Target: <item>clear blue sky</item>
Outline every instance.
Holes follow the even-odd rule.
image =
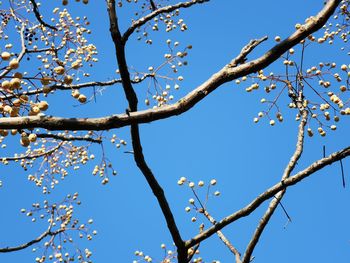
[[[209,223],[200,216],[195,224],[191,222],[192,213],[185,213],[184,209],[188,204],[188,199],[193,197],[188,187],[178,187],[177,182],[182,175],[196,182],[203,180],[207,183],[214,177],[219,183],[212,189],[221,191],[221,197],[210,198],[208,210],[218,220],[232,213],[249,202],[268,187],[278,182],[295,146],[296,140],[297,124],[294,120],[296,114],[281,103],[285,121],[271,128],[265,118],[257,125],[252,121],[258,112],[266,108],[258,101],[266,95],[260,90],[252,94],[244,92],[247,84],[236,85],[231,83],[221,87],[189,111],[180,116],[140,126],[146,159],[166,193],[183,237],[187,239],[197,233],[199,222]],[[82,205],[76,211],[83,222],[92,217],[98,234],[90,243],[77,241],[83,249],[87,244],[93,254],[92,260],[97,263],[106,262],[133,262],[135,250],[140,250],[154,258],[154,262],[160,262],[163,255],[160,245],[164,243],[172,249],[172,242],[160,210],[151,191],[133,162],[132,156],[122,152],[131,149],[127,127],[113,132],[129,143],[124,149],[118,150],[107,142],[106,154],[118,172],[118,176],[111,178],[109,185],[103,186],[98,178],[92,176],[93,164],[74,172],[57,186],[50,196],[43,196],[40,189],[27,181],[27,173],[15,166],[1,166],[0,179],[4,185],[0,190],[2,213],[0,220],[0,247],[17,245],[30,240],[47,228],[43,223],[33,223],[19,212],[22,207],[29,208],[33,202],[41,202],[45,199],[60,201],[67,193],[79,192]],[[127,58],[130,65],[143,72],[160,62],[166,50],[165,42],[168,38],[179,41],[181,46],[194,45],[188,56],[189,66],[180,72],[185,78],[179,91],[174,93],[175,100],[190,91],[230,61],[249,40],[267,35],[269,39],[247,58],[255,58],[274,45],[274,38],[277,34],[283,38],[293,32],[295,24],[316,13],[322,8],[322,1],[279,1],[275,0],[259,1],[227,1],[214,1],[182,11],[182,16],[189,28],[185,33],[150,33],[154,45],[148,46],[132,37],[127,48]],[[289,189],[283,203],[293,221],[286,226],[287,218],[279,207],[275,213],[254,253],[255,262],[285,263],[300,262],[347,262],[350,257],[350,211],[348,201],[350,196],[349,161],[345,159],[344,164],[348,186],[344,189],[341,183],[340,168],[338,162]],[[104,1],[92,1],[87,5],[70,1],[73,16],[87,15],[91,23],[92,34],[89,39],[99,50],[99,62],[90,71],[91,79],[104,80],[115,78],[116,65],[112,42],[109,33],[108,18]],[[121,87],[117,85],[106,89],[96,102],[79,107],[73,107],[76,103],[67,95],[51,96],[49,114],[71,117],[75,114],[88,117],[124,112],[126,105]],[[322,156],[322,146],[326,145],[327,154],[349,145],[350,121],[343,118],[336,132],[329,132],[324,139],[316,134],[313,139],[306,138],[304,155],[296,168],[297,172]],[[265,204],[248,218],[242,219],[223,230],[224,234],[242,252],[266,208]],[[305,67],[317,64],[321,61],[334,61],[339,64],[349,62],[348,57],[338,49],[342,46],[338,40],[331,49],[327,45],[306,50]],[[202,243],[200,249],[202,258],[207,262],[218,260],[224,263],[233,261],[233,256],[217,237],[213,237]],[[23,251],[0,255],[0,262],[31,262],[40,254],[31,252],[31,248]],[[129,9],[125,8],[119,10],[122,31],[126,29],[137,5],[131,4]],[[149,82],[136,86],[141,103],[144,99]],[[285,72],[279,61],[266,71]],[[54,4],[42,3],[43,9],[52,9]],[[95,156],[101,156],[100,148],[95,147]],[[10,140],[6,153],[11,152]]]

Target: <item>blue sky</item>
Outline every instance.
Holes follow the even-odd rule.
[[[148,124],[141,125],[141,137],[147,162],[163,187],[184,238],[188,239],[198,232],[198,226],[203,221],[208,228],[209,223],[199,216],[196,223],[191,222],[192,213],[184,213],[189,198],[193,198],[189,187],[176,185],[182,175],[195,182],[202,180],[207,183],[214,178],[219,182],[213,189],[221,192],[221,197],[211,197],[208,206],[209,212],[218,220],[234,212],[249,202],[271,185],[277,183],[295,147],[297,128],[294,112],[281,103],[285,121],[271,128],[264,118],[257,125],[251,120],[265,107],[258,101],[265,96],[263,89],[251,94],[244,91],[248,83],[238,85],[231,83],[222,86],[188,112],[182,115]],[[103,186],[98,178],[91,176],[92,164],[73,173],[58,185],[50,196],[43,196],[40,189],[27,181],[28,173],[13,165],[1,167],[0,179],[4,185],[0,190],[0,200],[3,212],[0,218],[0,247],[17,245],[37,236],[46,228],[45,224],[33,223],[19,212],[22,207],[29,208],[33,202],[40,202],[45,199],[60,201],[67,193],[79,192],[82,205],[76,212],[83,221],[94,218],[93,226],[99,233],[91,242],[77,241],[82,249],[87,245],[93,251],[93,262],[133,262],[135,250],[141,250],[159,263],[164,255],[160,246],[163,242],[171,250],[172,241],[157,203],[145,181],[133,162],[131,155],[122,151],[132,149],[127,127],[112,132],[129,142],[124,149],[118,150],[107,141],[104,151],[118,172],[118,176],[111,178],[109,185]],[[180,72],[185,78],[179,91],[174,93],[175,100],[186,94],[230,61],[250,39],[266,35],[270,38],[247,57],[256,58],[275,44],[273,40],[276,35],[287,37],[294,29],[294,25],[319,11],[322,4],[297,0],[292,3],[274,0],[246,1],[214,1],[185,10],[181,14],[189,28],[185,33],[176,32],[168,34],[162,32],[150,33],[153,43],[150,47],[132,37],[127,47],[127,58],[130,65],[143,72],[162,61],[167,39],[178,40],[181,46],[194,45],[188,56],[189,65]],[[278,208],[262,237],[254,253],[255,262],[346,262],[350,255],[350,212],[348,202],[350,196],[349,187],[342,188],[339,163],[336,163],[289,189],[283,203],[293,221],[286,225],[287,219],[282,210]],[[116,65],[112,42],[109,34],[108,19],[104,1],[92,1],[87,6],[71,1],[69,7],[74,15],[87,15],[91,23],[92,34],[89,39],[99,50],[99,62],[90,71],[91,79],[104,80],[116,77]],[[124,112],[126,105],[121,87],[117,85],[106,89],[96,102],[78,107],[69,94],[50,98],[50,114],[69,117],[76,115],[89,117]],[[336,132],[329,132],[324,139],[316,134],[312,139],[306,137],[304,154],[296,169],[297,172],[322,156],[322,148],[325,144],[327,153],[349,146],[349,120],[343,118]],[[222,231],[239,250],[243,252],[260,217],[266,209],[266,203],[251,215],[226,228]],[[322,61],[334,61],[340,64],[349,62],[345,54],[338,49],[343,45],[338,41],[331,47],[326,45],[310,47],[306,51],[305,66],[315,65]],[[213,236],[202,243],[200,249],[202,258],[207,262],[218,260],[224,263],[233,261],[233,256],[217,237]],[[0,255],[0,262],[29,262],[40,254],[31,252],[31,248],[23,251]],[[131,16],[136,10],[136,4],[126,5],[119,10],[121,27],[124,31],[131,22]],[[136,87],[141,103],[145,98],[148,81]],[[285,72],[281,62],[277,62],[265,71]],[[349,161],[344,160],[345,175],[348,176]],[[91,148],[97,157],[101,154],[100,147]],[[55,5],[43,3],[42,8],[52,9]],[[63,101],[72,106],[61,105]]]

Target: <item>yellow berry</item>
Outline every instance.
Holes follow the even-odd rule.
[[[11,54],[10,53],[5,51],[6,52],[2,52],[1,54],[1,58],[4,60],[9,60],[11,56]]]
[[[40,102],[39,102],[38,106],[40,110],[45,111],[48,109],[49,105],[47,102],[48,101],[42,101]]]
[[[81,93],[78,97],[78,101],[82,103],[85,103],[87,100],[86,96],[82,94]]]
[[[54,68],[54,72],[59,75],[63,75],[65,71],[64,67],[60,66]]]
[[[14,73],[13,77],[21,79],[23,78],[23,74],[19,72],[15,72],[17,73]]]
[[[16,89],[20,88],[21,84],[21,80],[18,78],[13,78],[13,80],[12,78],[10,82],[11,84],[11,89]]]
[[[29,135],[28,138],[30,142],[35,142],[37,139],[37,135],[33,133]]]
[[[73,82],[73,77],[69,75],[66,75],[64,78],[64,84],[69,85]]]
[[[12,69],[17,69],[19,66],[19,61],[18,60],[14,58],[14,59],[11,60],[9,64],[9,67]]]
[[[50,84],[50,78],[48,77],[44,77],[40,80],[43,85],[47,85]]]
[[[20,140],[20,144],[24,147],[25,147],[29,146],[30,142],[28,137],[26,136],[22,136]]]
[[[11,88],[11,84],[10,81],[6,80],[1,83],[1,87],[4,89],[10,89]]]

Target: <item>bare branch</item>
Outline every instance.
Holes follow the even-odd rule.
[[[134,154],[134,158],[137,165],[143,174],[157,200],[162,211],[168,227],[174,242],[178,250],[178,259],[179,263],[188,262],[184,260],[187,259],[187,249],[185,249],[184,244],[177,226],[176,222],[162,188],[159,184],[153,173],[147,164],[144,157],[139,132],[139,128],[137,124],[133,124],[135,125],[131,125],[131,130],[132,142]]]
[[[247,55],[252,52],[254,48],[255,48],[260,44],[268,39],[268,38],[266,35],[264,38],[251,40],[246,46],[244,46],[239,55],[231,61],[228,65],[228,67],[235,67],[240,64],[244,63],[246,60]]]
[[[333,13],[341,0],[330,0],[316,16],[286,39],[275,46],[259,58],[235,67],[230,67],[226,66],[216,73],[206,81],[173,105],[169,105],[156,109],[152,109],[141,111],[98,118],[68,118],[35,116],[31,117],[0,118],[0,129],[5,129],[12,128],[16,129],[41,127],[51,130],[103,130],[127,126],[133,123],[145,123],[170,117],[175,115],[179,115],[189,110],[209,94],[216,89],[225,83],[258,71],[266,67],[278,59],[280,56],[309,35],[321,28]],[[115,45],[122,45],[117,40]],[[116,33],[115,29],[111,28],[112,32]],[[122,80],[123,78],[122,71],[120,67]],[[116,22],[112,19],[112,25]],[[128,81],[125,81],[125,85],[128,85]]]
[[[121,36],[118,24],[118,18],[116,13],[115,0],[107,0],[107,9],[109,17],[110,23],[110,30],[111,34],[115,47],[115,51],[119,70],[125,95],[129,103],[129,112],[130,111],[137,111],[137,105],[138,101],[136,93],[133,89],[126,61],[125,52],[125,46],[122,40],[122,36]],[[134,108],[130,108],[131,107],[136,107]]]
[[[219,222],[215,225],[204,231],[200,234],[194,237],[190,240],[186,241],[186,248],[189,248],[208,238],[209,237],[226,226],[239,219],[247,216],[251,213],[267,200],[271,198],[275,195],[280,191],[289,187],[296,184],[306,178],[320,170],[326,166],[345,158],[350,155],[350,146],[337,152],[332,153],[332,154],[313,163],[305,169],[290,177],[276,184],[268,189],[246,206],[238,211],[226,217]]]
[[[84,141],[101,144],[102,143],[102,139],[100,137],[96,139],[89,137],[71,136],[64,136],[56,134],[52,134],[48,133],[50,134],[36,134],[38,138],[50,138],[63,141]]]
[[[55,84],[49,87],[51,91],[58,90],[71,90],[95,87],[102,87],[111,86],[118,83],[121,83],[121,79],[112,79],[114,80],[104,81],[96,81],[77,84],[73,85],[69,85]],[[27,95],[27,96],[39,94],[46,92],[44,88],[39,88],[37,89],[28,91],[24,91],[20,93],[12,94],[6,94],[6,96],[0,96],[0,100],[11,99],[17,98],[18,97],[22,95]],[[149,74],[144,74],[142,77],[133,79],[130,81],[134,84],[137,84],[145,80],[146,78],[153,77],[153,73],[147,73]],[[33,79],[31,78],[25,78],[25,77],[22,79]],[[3,76],[6,77],[8,76]]]
[[[36,4],[35,0],[30,0],[31,4],[32,2],[33,7],[33,11],[35,15],[35,16],[41,25],[42,24],[44,26],[56,31],[57,31],[57,28],[48,24],[42,20],[41,15],[39,11],[37,3]]]
[[[14,247],[10,247],[0,248],[0,253],[7,253],[22,250],[29,247],[34,244],[38,243],[48,236],[54,236],[64,231],[64,229],[60,229],[56,231],[52,232],[51,231],[51,225],[50,228],[43,233],[35,239],[21,245]]]
[[[58,234],[65,231],[62,228],[52,232],[51,230],[53,225],[54,219],[53,221],[54,215],[52,212],[51,218],[51,222],[49,225],[49,226],[45,232],[44,232],[39,236],[37,238],[30,241],[21,245],[14,247],[10,247],[0,248],[0,253],[7,253],[22,250],[34,244],[38,243],[48,236],[55,236]]]
[[[39,158],[44,156],[48,156],[50,155],[60,148],[63,144],[63,142],[60,142],[58,145],[52,148],[47,151],[42,151],[36,154],[28,153],[28,154],[11,157],[0,157],[0,160],[5,161],[16,161],[25,159],[26,160]]]
[[[345,180],[344,170],[342,160],[338,161],[340,162],[341,171],[342,183],[344,189],[346,185]]]
[[[241,255],[240,253],[225,236],[222,232],[222,231],[218,230],[217,233],[218,236],[228,248],[235,256],[236,263],[241,263]],[[206,209],[203,209],[205,210],[201,211],[208,220],[214,225],[216,224],[216,220],[210,215]]]
[[[173,5],[166,6],[155,10],[151,13],[135,21],[133,21],[132,25],[128,28],[122,37],[121,41],[125,44],[132,33],[138,28],[145,24],[152,19],[157,16],[163,13],[169,13],[176,10],[177,9],[182,8],[186,8],[190,7],[195,4],[199,4],[204,3],[210,1],[208,0],[194,0],[186,2],[181,2],[177,4]]]
[[[39,48],[32,49],[28,49],[27,48],[26,53],[30,54],[28,53],[36,53],[51,52],[56,52],[63,48],[65,46],[61,44],[62,45],[60,45],[56,48],[52,47],[46,48],[37,49]]]
[[[153,174],[146,162],[143,153],[138,124],[131,124],[131,136],[135,162],[147,181],[158,202],[167,224],[170,233],[177,248],[178,256],[178,263],[187,263],[187,250],[184,246],[184,242],[182,239],[171,210],[162,188]],[[110,22],[110,31],[115,47],[115,51],[121,77],[121,80],[125,95],[129,105],[127,115],[129,116],[133,112],[137,112],[138,99],[131,82],[125,55],[125,47],[119,30],[118,19],[116,12],[115,1],[113,0],[107,0],[107,6]]]
[[[251,259],[252,254],[264,230],[276,209],[278,205],[282,199],[286,191],[286,188],[276,194],[269,204],[268,208],[263,216],[260,220],[256,229],[245,251],[243,258],[242,263],[249,263]],[[287,179],[296,166],[297,162],[301,156],[303,151],[304,140],[305,128],[307,121],[308,111],[304,109],[301,111],[302,119],[299,126],[297,138],[297,142],[295,151],[288,164],[283,174],[281,181]]]

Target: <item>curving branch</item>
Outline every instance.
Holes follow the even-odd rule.
[[[152,171],[147,164],[144,157],[140,138],[139,127],[138,123],[131,125],[131,135],[134,154],[134,159],[138,167],[143,174],[157,200],[162,211],[172,238],[176,246],[178,254],[178,263],[187,263],[187,250],[184,243],[182,239],[174,217],[163,190],[154,175]]]
[[[41,25],[42,24],[44,26],[56,31],[57,31],[57,28],[48,24],[44,21],[43,20],[39,11],[39,9],[37,3],[36,4],[35,0],[30,0],[31,4],[32,2],[33,7],[33,11],[35,15],[35,16]]]
[[[55,236],[65,231],[65,229],[61,228],[55,231],[53,231],[51,230],[54,222],[54,216],[52,212],[51,218],[51,222],[49,225],[49,226],[45,232],[44,232],[39,236],[37,238],[30,241],[26,243],[19,245],[20,246],[10,247],[0,248],[0,253],[7,253],[22,250],[29,247],[34,244],[41,242],[45,237],[50,236]]]
[[[6,118],[0,118],[0,129],[5,129],[12,128],[17,129],[41,127],[50,130],[103,130],[122,127],[137,123],[145,123],[166,118],[184,113],[190,109],[212,92],[222,85],[236,79],[258,71],[265,68],[276,60],[287,51],[311,34],[320,29],[334,12],[337,6],[340,4],[341,0],[330,0],[316,16],[286,39],[272,48],[259,58],[234,67],[228,64],[191,92],[174,104],[161,107],[157,109],[151,109],[140,111],[97,118],[65,118],[46,116],[42,116]]]
[[[122,43],[126,43],[131,34],[138,28],[142,26],[155,17],[161,14],[165,13],[169,13],[176,10],[176,9],[183,8],[187,8],[192,6],[196,4],[199,4],[211,1],[209,0],[193,0],[191,1],[185,2],[181,2],[177,4],[167,6],[153,10],[151,13],[135,21],[133,21],[132,25],[128,28],[121,38]]]
[[[345,158],[350,156],[350,146],[343,149],[317,161],[316,161],[309,166],[303,170],[292,176],[278,183],[271,187],[261,194],[255,199],[243,208],[219,221],[215,225],[211,227],[189,240],[185,242],[186,248],[190,248],[211,236],[226,226],[243,217],[247,216],[257,209],[262,203],[271,198],[275,195],[282,190],[294,185],[313,174],[325,167]]]
[[[7,253],[22,250],[29,247],[34,244],[41,242],[45,237],[50,236],[54,236],[64,231],[64,229],[60,229],[56,231],[52,232],[51,231],[51,225],[50,228],[44,232],[39,236],[37,238],[30,241],[21,245],[14,247],[10,247],[0,248],[0,253]]]

